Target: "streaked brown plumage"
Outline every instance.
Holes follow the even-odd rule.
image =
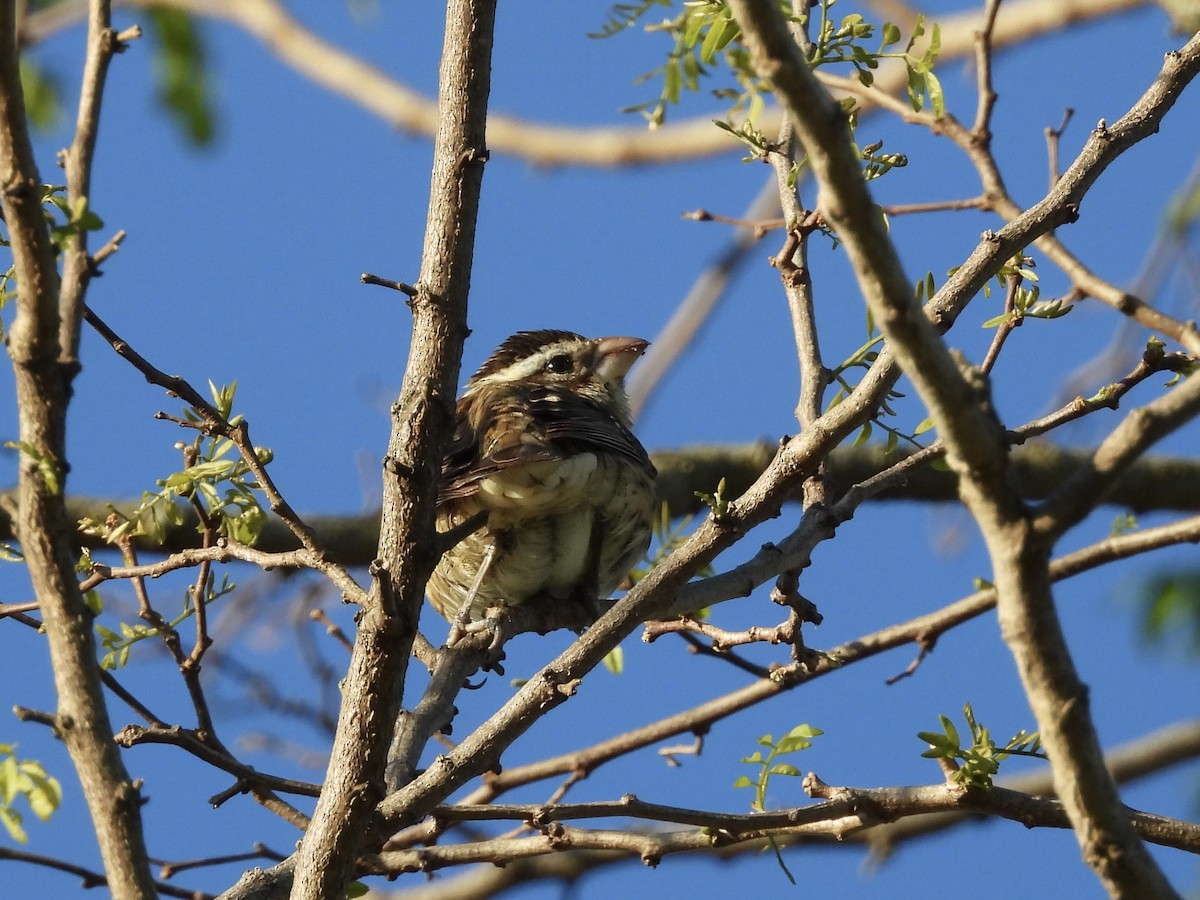
[[[641,339],[621,337],[590,339],[562,330],[520,332],[506,340],[471,378],[457,406],[456,434],[444,460],[438,503],[438,528],[445,532],[486,510],[487,522],[443,555],[429,581],[428,594],[436,610],[451,621],[479,620],[490,607],[518,605],[534,599],[592,601],[605,598],[620,584],[648,547],[655,508],[654,467],[629,427],[629,411],[622,378],[648,345]]]

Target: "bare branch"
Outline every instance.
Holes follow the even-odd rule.
[[[824,194],[820,206],[845,242],[866,300],[905,370],[914,381],[950,449],[948,459],[960,477],[960,491],[983,531],[995,566],[1002,630],[1016,659],[1048,753],[1054,761],[1056,780],[1086,859],[1112,894],[1175,895],[1132,829],[1106,770],[1087,707],[1086,693],[1075,672],[1053,608],[1045,559],[1048,548],[1031,529],[1015,489],[999,427],[979,387],[953,360],[927,318],[919,312],[898,259],[859,174],[845,117],[819,86],[788,34],[777,7],[764,0],[735,0],[731,3],[757,70],[768,78],[796,125]],[[1157,122],[1200,67],[1200,40],[1198,36],[1182,52],[1170,55],[1160,77],[1134,109],[1111,129],[1100,128],[1049,196],[1022,217],[1024,230],[1011,225],[983,243],[943,290],[950,293],[987,274],[973,269],[999,247],[1019,249],[1018,233],[1028,229],[1028,240],[1071,218],[1083,193],[1120,150],[1152,132],[1144,125]]]
[[[453,418],[451,413],[466,327],[466,314],[479,196],[487,154],[485,132],[495,9],[494,0],[453,0],[448,4],[439,89],[439,110],[429,210],[417,297],[412,300],[414,323],[408,366],[393,415],[384,475],[384,503],[378,560],[371,569],[375,582],[360,617],[329,767],[313,820],[296,854],[293,899],[339,897],[354,875],[356,858],[383,790],[391,725],[396,720],[426,582],[437,558],[434,522],[439,466]]]
[[[586,850],[636,856],[647,865],[656,866],[664,856],[682,852],[701,852],[749,841],[760,847],[768,836],[783,843],[843,840],[880,823],[936,813],[982,814],[1019,821],[1028,827],[1070,828],[1070,822],[1058,800],[1026,795],[1000,786],[983,789],[944,784],[915,787],[869,788],[831,787],[811,773],[803,781],[809,795],[825,801],[811,806],[740,815],[677,808],[644,802],[629,794],[618,801],[554,806],[440,806],[436,815],[449,820],[517,819],[527,821],[541,831],[541,835],[491,839],[464,844],[386,852],[372,858],[368,868],[381,875],[433,871],[444,867],[479,862],[501,864],[542,854]],[[1135,829],[1148,841],[1185,850],[1200,849],[1200,826],[1130,810]],[[630,832],[563,826],[562,821],[612,817],[631,817],[696,826],[694,830],[678,831]]]
[[[76,582],[71,534],[63,498],[67,471],[65,423],[73,366],[61,362],[59,284],[55,255],[42,209],[42,184],[30,144],[19,71],[15,4],[3,2],[0,6],[0,203],[12,250],[18,290],[16,317],[7,335],[8,351],[13,363],[22,450],[19,463],[17,532],[45,624],[57,695],[56,730],[65,743],[78,776],[97,835],[112,894],[130,898],[151,897],[155,894],[142,832],[139,790],[125,769],[115,744],[99,676],[91,615]],[[107,19],[107,2],[92,0],[92,17],[97,23]],[[84,86],[84,97],[101,86],[93,80]],[[105,40],[108,35],[92,32],[89,41]],[[93,46],[89,53],[105,52]]]
[[[107,887],[110,883],[104,874],[55,858],[7,847],[0,847],[0,859],[29,863],[69,874],[79,878],[83,888]],[[156,880],[152,883],[160,896],[181,898],[185,900],[214,900],[214,895],[199,891],[180,887]]]
[[[727,245],[697,278],[668,321],[654,338],[649,348],[629,378],[628,393],[632,415],[636,419],[651,399],[654,391],[669,370],[692,342],[711,315],[734,277],[762,236],[761,229],[753,222],[773,214],[778,208],[777,192],[769,180],[744,213],[743,220],[750,220],[740,225]]]
[[[110,3],[89,3],[87,48],[75,131],[71,145],[63,154],[62,162],[67,178],[67,198],[72,210],[81,209],[90,200],[92,164],[99,130],[103,93],[109,64],[113,55],[124,50],[125,46],[111,27]],[[88,255],[88,230],[81,228],[71,235],[63,256],[62,282],[60,289],[60,350],[63,364],[77,370],[81,319],[85,293],[96,260]]]

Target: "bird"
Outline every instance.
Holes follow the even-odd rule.
[[[469,533],[442,554],[428,582],[427,595],[439,614],[464,631],[480,630],[497,621],[496,612],[530,603],[582,602],[594,621],[604,601],[626,578],[649,546],[656,512],[655,468],[633,432],[624,376],[649,345],[635,337],[588,338],[571,331],[544,329],[519,332],[506,339],[470,378],[456,406],[455,432],[442,462],[437,508],[439,534]]]

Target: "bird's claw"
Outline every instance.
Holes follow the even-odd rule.
[[[452,647],[467,636],[488,632],[492,633],[492,639],[487,649],[491,652],[500,648],[505,639],[504,626],[508,613],[508,606],[498,605],[487,608],[482,619],[472,619],[469,607],[463,609],[456,616],[447,639],[447,646]]]

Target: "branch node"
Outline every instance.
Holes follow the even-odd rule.
[[[360,283],[382,286],[402,293],[411,299],[415,299],[419,295],[419,290],[416,286],[410,285],[400,281],[385,278],[369,273],[365,272],[360,275]]]

